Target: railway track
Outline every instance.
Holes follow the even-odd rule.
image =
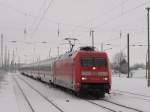
[[[130,110],[132,110],[138,112],[142,112],[144,111],[131,107],[127,106],[114,102],[106,100],[104,100],[102,101],[108,102],[115,105],[126,108]]]
[[[23,79],[19,77],[20,81],[21,80],[33,90],[36,92],[49,103],[55,107],[59,112],[64,112],[64,110],[63,110],[58,106],[46,97],[40,92],[36,89],[30,84]],[[29,100],[25,94],[23,90],[15,78],[13,76],[13,78],[15,81],[17,85],[21,91],[24,97],[32,111],[32,112],[36,112],[34,108],[32,106]]]
[[[133,97],[137,99],[148,101],[150,102],[150,96],[146,95],[139,94],[131,92],[118,90],[113,90],[115,91],[111,93],[116,94],[120,94],[127,95],[131,97]]]
[[[86,100],[82,99],[85,101],[91,104],[99,107],[102,108],[111,112],[126,112],[126,111],[130,112],[144,112],[144,111],[136,109],[137,108],[130,107],[120,104],[110,101],[103,99],[102,99],[98,102],[96,102],[92,100]],[[34,90],[40,94],[42,96],[49,101],[53,103],[52,101],[51,101],[42,94],[30,84],[22,78],[20,76],[19,78]],[[114,106],[118,108],[113,108]],[[61,112],[64,112],[62,109]],[[104,102],[104,104],[101,103]],[[109,106],[108,104],[109,102]],[[125,111],[123,110],[127,110]],[[105,105],[106,104],[108,105]]]
[[[15,78],[13,77],[14,80],[22,94],[25,100],[30,108],[31,112],[36,112],[32,106],[29,100],[25,94],[23,90]]]
[[[19,79],[23,81],[25,83],[31,88],[35,91],[39,93],[42,97],[45,97],[43,98],[49,101],[53,104],[52,101],[51,101],[46,97],[42,94],[30,84],[22,78],[20,76]],[[100,105],[88,100],[83,100],[89,103],[97,106],[104,109],[109,111],[112,112],[119,112],[117,111],[112,109],[105,106]],[[65,111],[58,109],[62,112],[63,112]],[[55,103],[54,105],[56,106]]]
[[[112,112],[119,112],[115,110],[107,107],[108,106],[101,105],[89,100],[84,100],[88,102],[89,102],[89,103],[97,106],[103,108]]]
[[[85,100],[88,102],[94,105],[96,105],[103,108],[108,110],[112,112],[144,112],[144,111],[136,109],[136,108],[131,107],[120,104],[110,101],[103,99],[101,100],[99,101],[101,102],[95,102],[91,100]],[[115,110],[114,108],[115,106]],[[103,103],[105,104],[102,104]]]

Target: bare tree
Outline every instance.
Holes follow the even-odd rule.
[[[112,62],[113,69],[114,69],[122,73],[127,73],[127,64],[126,55],[122,52],[120,52],[116,54],[115,55],[113,59],[113,64]]]

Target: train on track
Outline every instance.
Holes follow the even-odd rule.
[[[61,87],[66,88],[72,91],[76,94],[78,95],[91,93],[95,95],[100,97],[104,97],[106,93],[110,93],[111,87],[111,74],[110,63],[106,52],[103,52],[97,51],[92,47],[87,46],[85,47],[80,47],[80,49],[76,51],[69,52],[65,54],[55,58],[48,59],[34,63],[22,66],[20,69],[21,74],[27,75],[36,79],[38,79],[48,83],[53,83],[51,84],[57,85]]]

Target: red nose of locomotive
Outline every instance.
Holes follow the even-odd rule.
[[[81,73],[81,82],[86,83],[105,83],[109,82],[109,72],[106,70],[101,68],[95,67],[90,67],[88,68],[82,68]]]
[[[109,80],[109,73],[107,65],[107,62],[105,58],[81,58],[81,82],[86,83],[107,83]]]
[[[80,73],[81,89],[86,89],[94,91],[92,90],[94,90],[106,92],[108,93],[110,88],[110,82],[111,78],[110,80],[109,66],[107,60],[107,58],[103,57],[84,57],[82,58],[81,59],[81,64]]]

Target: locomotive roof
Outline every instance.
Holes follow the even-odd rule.
[[[87,46],[83,46],[79,48],[79,50],[90,51],[95,51],[95,47]]]
[[[89,51],[89,48],[84,48],[82,49],[81,47],[81,49],[74,51],[65,53],[65,54],[59,56],[58,59],[62,59],[70,57],[73,57],[77,55],[78,54],[92,53],[99,54],[99,53],[105,56],[107,56],[107,53],[105,52],[101,52],[96,50],[90,49]]]

